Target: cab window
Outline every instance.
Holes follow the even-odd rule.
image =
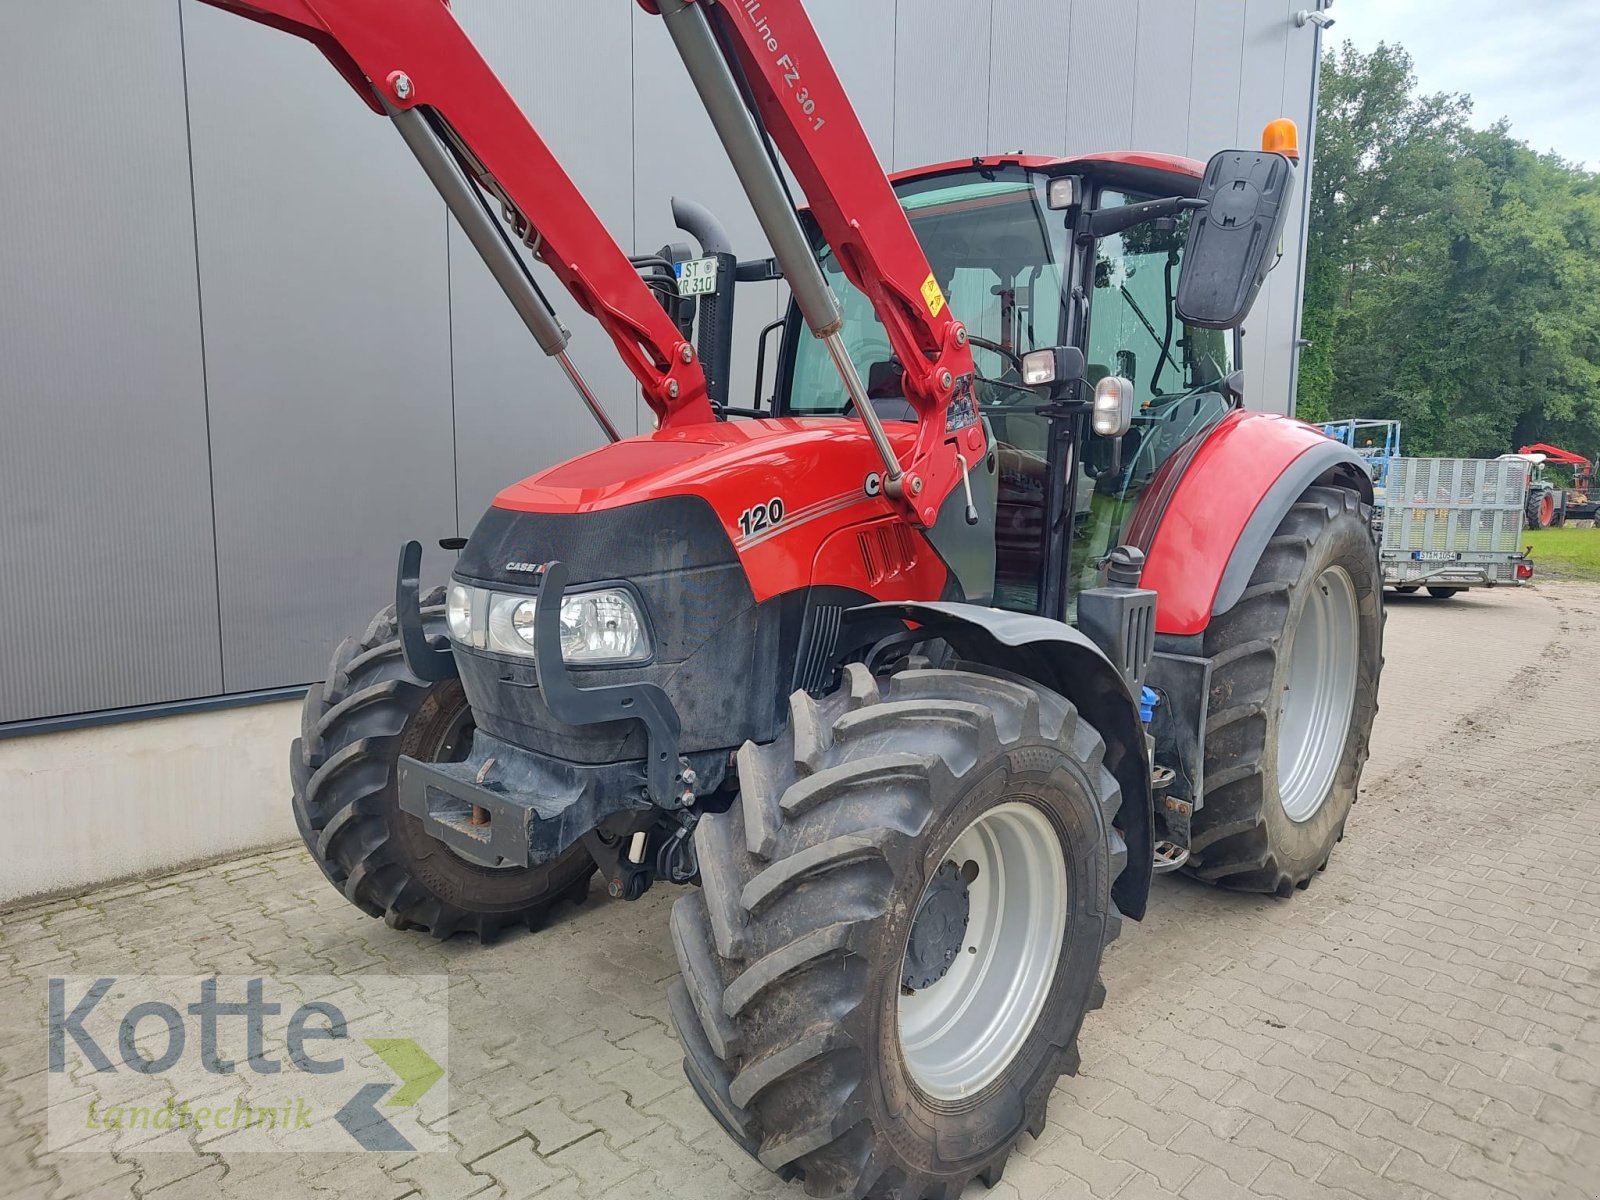
[[[1080,479],[1072,563],[1074,592],[1098,584],[1105,558],[1119,543],[1133,509],[1156,472],[1180,447],[1218,422],[1233,405],[1223,385],[1235,369],[1233,333],[1189,327],[1177,319],[1173,306],[1189,219],[1187,214],[1174,222],[1152,222],[1100,240],[1095,245],[1093,288],[1086,352],[1089,385],[1113,374],[1133,383],[1137,403],[1132,427],[1119,445],[1093,436],[1086,443]],[[1103,190],[1098,207],[1109,208],[1154,197]]]
[[[945,299],[973,337],[972,351],[980,378],[980,403],[985,407],[1033,407],[1038,398],[996,385],[1016,381],[1016,360],[1031,350],[1059,344],[1063,314],[1062,275],[1066,237],[1059,214],[1051,214],[1044,204],[1039,181],[1020,169],[967,172],[909,182],[897,191]],[[827,280],[840,301],[844,317],[842,333],[852,359],[871,396],[889,402],[901,395],[899,373],[886,332],[867,298],[848,281],[831,249],[818,237],[817,252]],[[792,373],[783,411],[790,416],[828,416],[844,414],[847,403],[838,374],[823,346],[801,330],[792,346]],[[1043,448],[1042,421],[1028,433]],[[887,403],[880,414],[892,419],[895,407]]]

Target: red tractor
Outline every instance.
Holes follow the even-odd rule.
[[[1541,528],[1564,523],[1566,519],[1597,519],[1600,515],[1600,491],[1596,487],[1594,463],[1578,454],[1546,443],[1537,443],[1520,448],[1520,455],[1542,456],[1542,464],[1554,464],[1572,469],[1573,487],[1566,492],[1558,509],[1554,493],[1557,489],[1552,483],[1543,489],[1545,493],[1534,498],[1530,489],[1529,526]]]
[[[398,929],[487,937],[585,893],[597,867],[612,897],[635,899],[656,881],[700,885],[674,906],[670,929],[682,970],[670,999],[692,1087],[741,1146],[815,1195],[954,1197],[975,1176],[992,1183],[1023,1131],[1041,1132],[1057,1077],[1075,1072],[1080,1023],[1105,997],[1097,969],[1123,918],[1143,916],[1154,872],[1180,868],[1230,888],[1289,896],[1326,866],[1354,802],[1376,708],[1383,617],[1366,467],[1358,455],[1299,422],[1242,409],[1238,331],[1278,245],[1292,183],[1292,130],[1270,126],[1271,150],[1221,152],[1208,165],[1161,154],[975,157],[886,178],[799,0],[644,0],[665,22],[768,237],[775,258],[737,263],[705,212],[682,205],[706,252],[686,263],[619,250],[440,0],[210,0],[311,41],[401,134],[541,346],[558,359],[610,439],[603,447],[508,486],[462,544],[447,587],[419,595],[420,546],[404,547],[395,604],[335,652],[327,680],[311,688],[291,758],[295,817],[312,856],[349,901]],[[529,273],[528,251],[611,336],[658,421],[653,433],[619,439],[565,352],[566,334]],[[727,315],[738,279],[779,278],[792,290],[769,407],[727,403]],[[780,153],[809,203],[798,211],[777,163]]]

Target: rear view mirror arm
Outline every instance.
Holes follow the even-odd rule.
[[[1096,210],[1088,214],[1080,236],[1096,239],[1112,236],[1144,223],[1165,217],[1175,217],[1184,212],[1207,207],[1207,201],[1191,197],[1168,197],[1155,200]]]

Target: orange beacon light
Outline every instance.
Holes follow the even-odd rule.
[[[1298,130],[1295,122],[1291,118],[1281,117],[1271,121],[1264,127],[1262,135],[1262,152],[1281,154],[1292,162],[1298,163],[1300,158]]]

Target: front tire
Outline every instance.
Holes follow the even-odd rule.
[[[1437,599],[1450,599],[1459,593],[1463,589],[1455,587],[1433,587],[1431,586],[1427,589],[1430,597]]]
[[[1077,1070],[1076,1038],[1085,1013],[1101,1004],[1100,957],[1121,923],[1109,892],[1127,857],[1112,822],[1121,800],[1098,734],[1063,698],[1016,677],[972,670],[908,670],[878,682],[860,664],[848,666],[841,690],[819,702],[796,693],[788,731],[775,743],[739,751],[740,799],[727,813],[705,817],[696,834],[703,889],[676,902],[671,925],[682,973],[670,996],[690,1082],[726,1129],[765,1165],[819,1196],[954,1198],[974,1176],[992,1184],[1023,1131],[1043,1132],[1046,1101],[1059,1076]],[[980,976],[997,987],[971,990]]]
[[[1204,805],[1193,815],[1190,870],[1204,880],[1234,889],[1289,895],[1325,865],[1343,832],[1367,757],[1382,664],[1381,576],[1364,503],[1346,489],[1311,487],[1279,524],[1237,605],[1213,619],[1205,634],[1205,653],[1214,659],[1205,748]]]
[[[1551,527],[1555,519],[1555,501],[1553,493],[1546,491],[1531,494],[1526,505],[1527,524],[1531,528],[1543,530]]]
[[[485,868],[461,858],[425,832],[420,820],[398,808],[397,767],[401,754],[427,762],[465,759],[472,731],[470,708],[458,679],[428,683],[411,673],[402,654],[393,606],[377,614],[361,639],[347,639],[335,650],[326,682],[310,687],[303,706],[302,736],[294,741],[290,755],[294,815],[305,845],[327,878],[357,907],[397,929],[418,928],[442,939],[464,930],[487,942],[509,924],[533,928],[552,904],[563,898],[582,899],[595,866],[580,842],[551,864],[526,868]],[[444,634],[442,587],[423,599],[424,631],[431,636]]]

